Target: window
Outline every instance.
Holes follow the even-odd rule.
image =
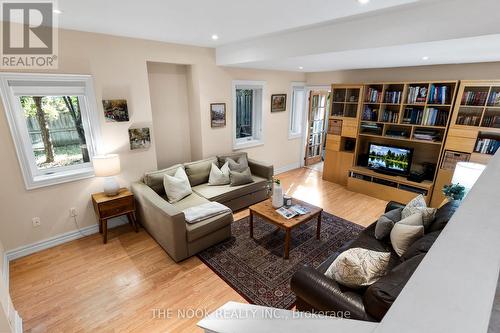
[[[305,88],[303,83],[292,83],[292,97],[290,113],[289,120],[289,139],[298,138],[302,137],[302,131],[304,126],[303,121],[306,100],[305,99],[306,94],[305,92]]]
[[[233,144],[233,149],[239,149],[259,145],[263,143],[262,127],[262,114],[265,83],[260,81],[234,81],[233,84]]]
[[[90,76],[74,75],[15,74],[0,74],[0,88],[5,109],[25,182],[27,189],[31,189],[93,176],[92,157],[97,154],[96,146],[99,126],[94,93]]]

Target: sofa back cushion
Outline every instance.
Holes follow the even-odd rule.
[[[441,231],[435,231],[425,235],[421,238],[414,242],[404,253],[401,258],[403,260],[408,260],[418,255],[427,253],[430,249],[433,244],[440,235]]]
[[[443,230],[446,225],[459,206],[459,201],[452,201],[447,203],[437,210],[434,220],[426,230],[426,232],[431,232]]]
[[[174,176],[176,172],[179,167],[184,167],[180,164],[178,164],[165,169],[148,172],[144,173],[143,182],[157,193],[160,195],[164,195],[165,191],[163,182],[165,173],[166,175]]]
[[[380,321],[384,316],[396,299],[426,254],[421,254],[410,259],[393,268],[389,273],[381,278],[367,289],[363,296],[363,301],[366,312],[374,318]]]
[[[186,163],[184,163],[184,167],[187,175],[190,182],[191,186],[196,186],[201,184],[208,183],[211,167],[212,163],[217,163],[218,161],[216,157],[213,157],[202,160]]]
[[[227,158],[231,158],[234,161],[238,161],[240,157],[244,156],[248,161],[248,156],[246,152],[241,152],[239,153],[234,153],[225,155],[221,155],[217,156],[219,167],[222,167],[225,163]]]

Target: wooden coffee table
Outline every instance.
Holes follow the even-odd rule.
[[[271,223],[284,230],[286,234],[285,239],[284,258],[288,260],[291,234],[292,229],[317,217],[317,223],[316,238],[320,240],[321,218],[323,209],[297,199],[292,199],[292,204],[297,204],[306,207],[311,211],[308,214],[296,216],[288,220],[278,213],[272,205],[272,199],[268,199],[249,207],[250,213],[250,237],[253,238],[253,224],[254,214],[262,217],[264,221]]]

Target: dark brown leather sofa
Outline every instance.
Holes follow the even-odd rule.
[[[376,222],[361,232],[357,239],[345,245],[316,269],[306,266],[295,273],[291,280],[291,288],[297,297],[296,306],[299,311],[326,313],[347,318],[368,321],[380,321],[393,303],[407,282],[448,222],[459,205],[455,202],[451,202],[438,209],[435,219],[426,229],[424,237],[418,240],[400,257],[394,252],[389,239],[381,241],[377,240],[374,235]],[[390,272],[368,288],[358,289],[353,289],[340,285],[336,281],[325,276],[324,273],[339,254],[348,249],[358,247],[378,251],[391,252]],[[386,212],[404,206],[394,202],[390,202],[386,207]]]

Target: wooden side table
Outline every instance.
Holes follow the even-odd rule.
[[[133,194],[127,188],[122,188],[117,195],[110,197],[103,193],[104,192],[92,194],[92,200],[95,212],[99,220],[99,231],[103,236],[103,243],[107,244],[107,223],[108,219],[124,215],[127,215],[129,221],[137,233],[138,231],[138,226],[134,216],[135,210],[135,202]]]

